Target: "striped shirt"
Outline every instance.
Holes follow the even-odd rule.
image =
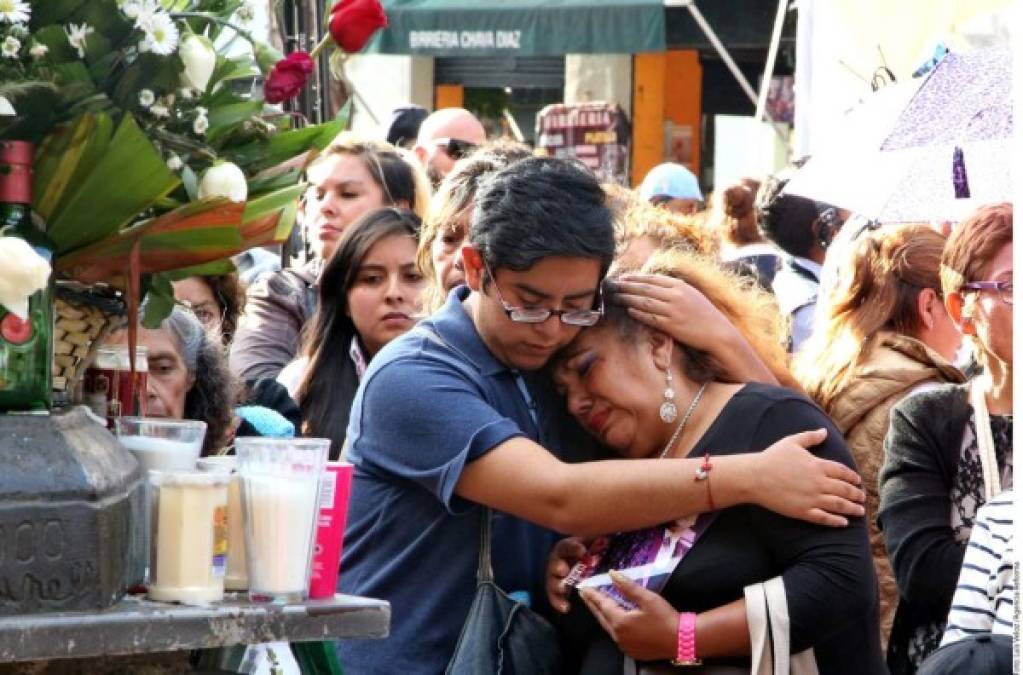
[[[998,495],[979,509],[966,552],[961,573],[953,599],[945,632],[942,641],[943,646],[974,634],[985,633],[1011,635],[1015,614],[1017,585],[1015,579],[1018,563],[1013,546],[1013,490]]]

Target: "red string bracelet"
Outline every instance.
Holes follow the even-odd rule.
[[[710,473],[713,468],[710,458],[709,452],[705,454],[703,461],[696,471],[694,477],[694,482],[706,481],[708,502],[710,511],[717,510],[713,500],[709,478]]]

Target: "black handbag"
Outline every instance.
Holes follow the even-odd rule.
[[[487,508],[482,520],[479,549],[476,593],[467,618],[462,628],[454,654],[446,669],[446,675],[558,675],[561,670],[561,653],[558,635],[550,623],[526,605],[511,598],[494,583],[491,559],[491,510]]]

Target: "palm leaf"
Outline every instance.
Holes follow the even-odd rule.
[[[49,223],[47,233],[54,243],[58,254],[63,255],[102,240],[115,233],[146,210],[157,200],[167,195],[179,185],[180,179],[167,168],[161,156],[130,115],[125,115],[106,150],[91,167],[80,168],[89,172],[73,191],[66,192]]]
[[[180,208],[123,231],[111,237],[57,259],[56,268],[83,282],[90,283],[122,272],[127,268],[133,248],[138,244],[138,272],[142,274],[172,270],[218,260],[244,249],[244,242],[239,230],[246,205],[216,198],[192,202]]]

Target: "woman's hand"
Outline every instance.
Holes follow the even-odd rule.
[[[570,590],[564,583],[572,568],[586,553],[587,547],[580,538],[565,538],[556,543],[549,556],[546,572],[546,592],[550,604],[556,611],[567,613],[570,608],[568,597]]]
[[[624,597],[637,606],[634,610],[627,610],[621,607],[616,600],[592,588],[580,589],[580,595],[594,616],[623,652],[635,659],[643,661],[671,659],[677,655],[677,636],[679,613],[662,597],[650,591],[617,572],[610,572],[611,578]]]
[[[864,514],[863,502],[866,494],[858,487],[862,481],[855,471],[840,463],[816,457],[806,449],[822,444],[827,436],[826,428],[791,435],[779,440],[763,452],[749,456],[750,483],[753,487],[751,502],[782,515],[823,525],[839,527],[848,525],[847,516],[859,517]]]

